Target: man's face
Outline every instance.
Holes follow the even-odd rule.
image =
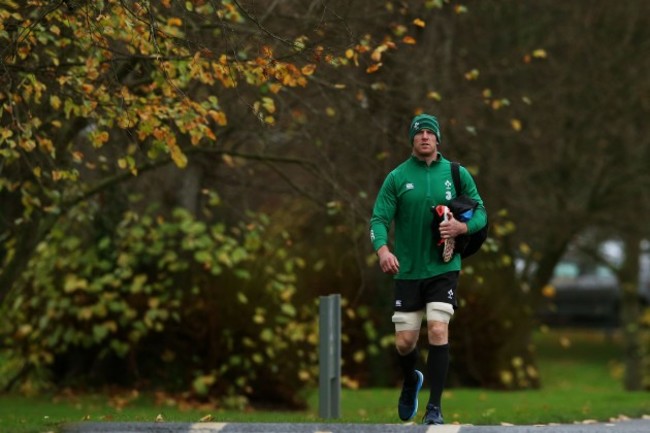
[[[425,158],[435,156],[437,151],[437,138],[435,134],[431,131],[427,129],[423,129],[415,134],[413,141],[413,151],[415,155],[421,158]]]

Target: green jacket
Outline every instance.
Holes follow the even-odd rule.
[[[399,262],[399,272],[395,275],[395,279],[423,279],[451,271],[459,271],[461,267],[461,259],[458,253],[448,264],[442,261],[438,247],[433,243],[431,224],[433,217],[431,210],[432,206],[442,204],[447,205],[456,195],[451,172],[451,163],[439,153],[438,159],[427,166],[426,162],[412,156],[392,171],[386,178],[378,194],[370,222],[370,237],[375,251],[389,242],[388,233],[393,221],[395,244],[393,251]],[[460,170],[461,184],[465,194],[477,201],[479,205],[472,218],[467,223],[469,233],[473,233],[484,227],[487,221],[486,211],[471,174],[461,165]]]

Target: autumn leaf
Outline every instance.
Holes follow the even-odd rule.
[[[45,153],[53,157],[55,156],[56,152],[56,150],[54,144],[50,138],[42,137],[39,136],[35,139],[38,143],[40,149]]]
[[[371,55],[371,59],[375,62],[380,62],[381,60],[382,53],[388,49],[387,45],[381,44],[383,45],[380,45],[375,49]]]
[[[556,289],[554,286],[550,285],[547,285],[542,288],[542,295],[547,298],[551,298],[555,297],[556,293]]]
[[[274,113],[276,111],[275,102],[272,98],[267,97],[263,97],[262,100],[262,105],[265,110],[270,113]]]
[[[547,58],[547,52],[543,49],[537,49],[533,51],[533,57],[535,58],[542,59]]]
[[[419,18],[417,18],[413,20],[413,23],[415,26],[423,28],[426,27],[426,23],[421,19]]]
[[[207,112],[217,124],[217,125],[221,126],[225,126],[228,124],[228,120],[226,119],[226,115],[227,114],[222,111],[211,110]]]
[[[311,75],[315,72],[316,68],[316,65],[312,64],[310,64],[303,66],[301,69],[302,74],[306,76],[310,76]]]
[[[230,155],[226,153],[225,152],[222,156],[222,160],[226,163],[226,165],[232,168],[236,167],[235,166],[234,158]]]
[[[376,63],[370,66],[366,69],[366,73],[370,74],[375,72],[379,70],[382,65],[382,63]]]
[[[51,95],[50,98],[50,105],[51,105],[53,109],[57,110],[59,109],[61,105],[61,101],[59,97],[56,95]]]
[[[182,168],[186,167],[187,165],[187,157],[181,150],[181,148],[176,145],[172,146],[169,148],[171,154],[172,160],[177,167]]]
[[[516,131],[521,131],[522,128],[522,124],[520,120],[518,119],[511,119],[510,123],[511,123],[512,128]]]
[[[413,45],[416,44],[416,39],[410,36],[404,36],[402,40],[405,44]]]
[[[102,131],[98,132],[95,132],[91,134],[90,133],[90,138],[91,142],[95,148],[99,148],[103,146],[109,139],[109,133],[106,131]]]
[[[469,81],[475,80],[478,79],[478,78],[480,74],[478,69],[472,69],[472,70],[466,73],[465,74],[465,79]]]
[[[427,97],[428,99],[432,99],[437,101],[441,101],[442,99],[441,95],[437,92],[436,91],[432,91],[427,93]]]

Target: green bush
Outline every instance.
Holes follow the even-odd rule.
[[[287,233],[271,234],[268,218],[263,215],[249,215],[247,220],[229,227],[215,219],[202,222],[183,209],[175,209],[167,219],[150,210],[140,215],[128,210],[114,227],[98,229],[95,219],[100,211],[85,205],[61,221],[42,244],[24,276],[24,288],[5,302],[0,313],[5,319],[0,326],[5,348],[3,355],[8,360],[2,373],[20,378],[20,386],[25,392],[52,385],[78,386],[118,384],[126,386],[143,386],[190,392],[197,397],[218,400],[224,405],[237,406],[256,399],[303,405],[302,388],[316,382],[317,308],[315,302],[295,305],[296,271],[304,262],[293,254]]]

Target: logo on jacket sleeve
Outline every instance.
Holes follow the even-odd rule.
[[[409,182],[409,183],[406,184],[405,187],[406,190],[410,190],[414,189],[414,184]]]

